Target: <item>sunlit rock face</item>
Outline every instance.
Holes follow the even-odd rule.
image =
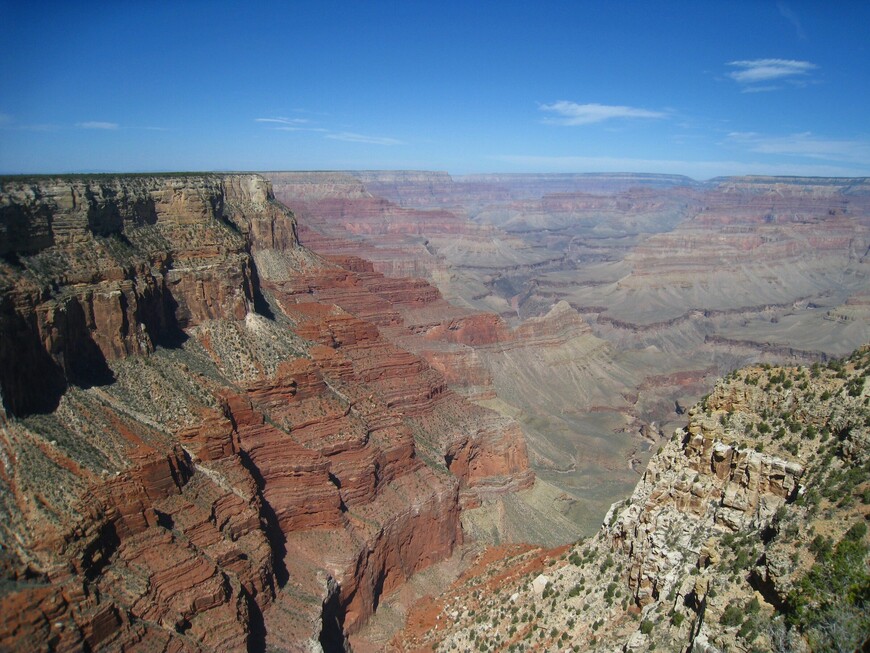
[[[813,650],[860,649],[867,637],[866,599],[849,588],[867,585],[870,538],[866,527],[870,429],[870,347],[864,346],[846,358],[815,366],[748,366],[720,380],[708,397],[687,411],[687,424],[658,449],[631,495],[613,505],[594,537],[552,550],[513,546],[479,555],[471,572],[435,600],[419,600],[392,642],[396,650],[476,648],[482,639],[495,650],[591,650],[650,651]]]
[[[418,571],[449,555],[462,540],[461,508],[532,484],[523,435],[516,424],[453,393],[435,368],[381,334],[381,328],[417,337],[397,311],[446,303],[429,284],[384,279],[362,261],[339,266],[299,246],[294,215],[275,200],[269,182],[256,175],[171,175],[6,180],[0,194],[0,352],[3,410],[0,415],[2,572],[8,589],[0,599],[4,619],[0,639],[13,650],[261,650],[268,645],[297,650],[334,645],[365,622],[380,600]]]
[[[723,375],[749,362],[812,362],[845,355],[870,339],[867,280],[870,269],[870,187],[866,179],[737,177],[698,182],[678,176],[631,174],[450,175],[440,172],[372,171],[339,173],[269,173],[279,198],[298,212],[301,240],[324,256],[365,258],[386,277],[424,277],[455,305],[469,309],[469,314],[404,312],[402,317],[430,339],[431,346],[407,345],[442,372],[454,391],[518,419],[526,434],[531,464],[538,477],[565,492],[564,512],[591,534],[611,503],[630,492],[656,446],[684,422],[678,407],[691,406]],[[558,337],[535,336],[543,320],[558,328]]]

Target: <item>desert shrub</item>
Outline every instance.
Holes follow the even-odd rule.
[[[866,524],[863,522],[857,522],[852,525],[844,535],[843,541],[856,542],[861,542],[866,534],[868,529]]]
[[[817,559],[823,558],[830,554],[833,548],[833,543],[830,537],[826,537],[820,534],[819,534],[810,542],[809,547],[810,551],[814,554]]]
[[[752,620],[746,620],[741,626],[738,632],[738,636],[750,641],[754,639],[756,634],[755,627]]]
[[[743,611],[736,603],[729,603],[722,615],[720,619],[720,623],[725,626],[739,626],[743,621]]]
[[[868,528],[863,522],[857,522],[846,533],[836,547],[821,546],[816,561],[812,567],[787,596],[784,610],[788,623],[805,634],[813,650],[849,650],[859,647],[870,631],[870,576],[865,561],[869,547],[863,542]]]

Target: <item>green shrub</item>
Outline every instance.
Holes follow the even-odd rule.
[[[789,624],[806,634],[812,650],[848,650],[859,648],[870,627],[870,578],[865,561],[869,547],[863,542],[868,527],[862,522],[858,522],[850,528],[837,546],[818,555],[814,565],[787,596],[784,610]]]
[[[823,558],[830,554],[833,548],[833,543],[830,537],[826,537],[819,534],[812,541],[809,545],[810,551],[815,555],[816,559]]]
[[[737,605],[733,603],[729,603],[722,615],[720,619],[720,623],[725,626],[739,626],[743,621],[743,610]]]
[[[845,534],[843,540],[853,542],[860,542],[867,533],[867,525],[863,522],[856,522]]]

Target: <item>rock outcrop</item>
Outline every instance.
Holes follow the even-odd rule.
[[[709,397],[689,411],[689,423],[654,456],[631,498],[614,504],[595,538],[553,551],[514,548],[480,556],[475,569],[443,595],[410,611],[405,630],[394,639],[394,651],[426,647],[441,650],[484,648],[498,650],[704,651],[751,650],[859,650],[870,635],[866,597],[859,589],[869,585],[870,542],[868,534],[868,390],[866,381],[870,367],[870,348],[864,347],[847,359],[812,368],[756,366],[740,370],[718,384]]]
[[[82,384],[105,381],[111,374],[106,361],[152,352],[155,346],[181,337],[181,331],[208,319],[242,319],[254,300],[254,285],[246,241],[236,223],[243,211],[268,213],[274,202],[265,182],[235,177],[92,178],[5,182],[0,205],[0,253],[3,257],[1,314],[4,337],[0,350],[0,387],[8,410],[22,415],[56,400],[67,379]],[[291,232],[288,245],[296,245]]]
[[[385,280],[361,262],[332,264],[298,245],[294,216],[274,199],[269,183],[255,174],[7,179],[0,194],[0,391],[4,409],[0,431],[0,539],[2,546],[1,641],[12,650],[237,650],[337,648],[374,611],[382,595],[396,589],[414,573],[449,555],[462,540],[461,507],[527,486],[533,481],[518,425],[452,393],[437,370],[380,334],[384,330],[406,329],[398,312],[442,301],[430,285]]]

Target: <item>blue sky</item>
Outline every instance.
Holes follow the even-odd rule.
[[[0,24],[4,24],[4,47],[0,62],[0,173],[196,170],[432,169],[461,172],[635,171],[685,174],[700,179],[725,174],[870,175],[870,2],[771,1],[601,2],[463,1],[231,2],[211,1],[45,2],[0,0]]]

